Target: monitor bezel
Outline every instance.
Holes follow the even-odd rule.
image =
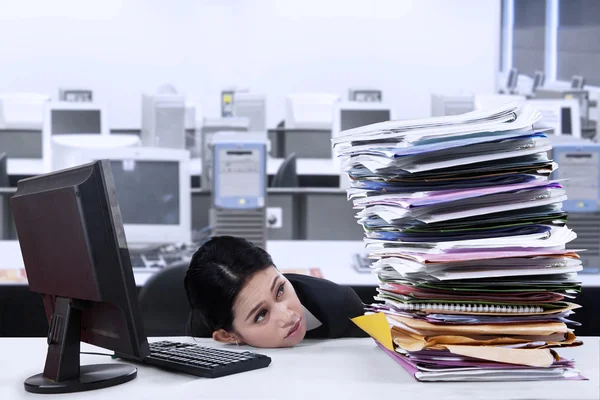
[[[107,149],[81,149],[80,160],[84,163],[105,159],[112,161],[132,160],[136,161],[161,162],[166,161],[179,163],[179,196],[180,200],[179,215],[179,224],[175,225],[143,224],[130,224],[124,223],[125,234],[129,245],[161,244],[172,243],[191,243],[191,198],[190,157],[189,150],[164,148],[134,147],[129,148]]]
[[[388,111],[390,116],[389,120],[395,120],[396,116],[393,108],[390,104],[382,102],[353,102],[338,102],[333,105],[332,134],[331,132],[332,138],[337,137],[341,131],[341,115],[343,111]]]

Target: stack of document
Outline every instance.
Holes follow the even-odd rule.
[[[567,226],[567,215],[561,208],[567,197],[560,181],[548,179],[557,166],[547,155],[552,145],[544,133],[532,127],[542,116],[530,106],[510,103],[497,108],[460,115],[419,120],[383,122],[346,131],[333,140],[334,149],[351,181],[348,196],[357,211],[357,219],[364,229],[366,246],[373,261],[371,268],[379,280],[377,303],[369,306],[367,315],[355,319],[356,323],[372,335],[386,351],[418,379],[426,381],[532,380],[582,379],[571,361],[561,358],[554,349],[581,344],[572,331],[577,324],[569,318],[579,306],[572,302],[582,287],[576,275],[582,268],[577,250],[565,250],[566,244],[577,237]]]

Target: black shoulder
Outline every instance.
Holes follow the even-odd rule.
[[[313,331],[307,332],[307,337],[314,338],[363,337],[367,336],[350,319],[364,314],[364,305],[354,290],[350,287],[340,285],[325,279],[296,274],[285,274],[286,278],[290,281],[301,302],[323,325]]]

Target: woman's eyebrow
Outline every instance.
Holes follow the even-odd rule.
[[[276,276],[275,276],[272,282],[271,287],[271,292],[274,292],[275,287],[279,277],[279,275],[278,275]]]
[[[256,305],[249,313],[246,319],[246,321],[252,317],[252,315],[253,315],[263,306],[264,302],[262,301]]]

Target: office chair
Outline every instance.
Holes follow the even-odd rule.
[[[277,187],[281,188],[288,187],[298,187],[298,177],[296,165],[297,161],[296,153],[290,153],[281,165],[278,170],[272,182],[272,187]]]
[[[169,267],[158,272],[148,280],[142,289],[139,296],[140,304],[145,332],[147,336],[186,336],[186,326],[191,309],[187,297],[184,286],[184,279],[189,265],[186,263],[180,265]]]

